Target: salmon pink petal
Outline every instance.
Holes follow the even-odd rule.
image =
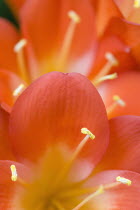
[[[95,88],[87,78],[77,73],[66,74],[57,72],[53,72],[42,76],[26,89],[17,100],[12,112],[10,122],[10,129],[11,141],[15,154],[20,160],[24,159],[37,160],[40,155],[45,151],[48,144],[57,144],[66,146],[66,147],[75,149],[84,137],[84,135],[80,133],[81,128],[88,128],[96,137],[93,141],[89,140],[85,146],[81,155],[82,157],[92,161],[95,165],[102,156],[105,151],[108,144],[108,123],[104,106],[102,101]]]
[[[140,105],[140,101],[138,100],[137,99],[139,94],[140,86],[140,73],[138,72],[133,71],[129,71],[118,75],[118,78],[113,81],[107,81],[100,85],[98,89],[102,97],[105,104],[106,108],[110,107],[113,102],[113,96],[115,95],[119,95],[121,99],[125,102],[126,105],[123,107],[118,105],[115,109],[110,112],[109,113],[108,117],[111,118],[116,116],[125,115],[140,115],[140,108],[139,110]]]
[[[12,153],[12,151],[10,147],[9,140],[8,132],[9,126],[9,113],[8,113],[1,108],[3,107],[0,107],[0,158],[1,160],[5,159],[6,161],[7,159],[11,160],[9,159],[13,160],[15,159]]]
[[[90,180],[87,184],[88,187],[95,186],[106,185],[106,187],[103,193],[95,197],[87,203],[88,207],[88,209],[94,209],[92,210],[101,209],[106,209],[104,210],[112,209],[116,210],[121,209],[128,209],[126,210],[139,209],[140,207],[139,195],[140,193],[140,174],[131,171],[123,170],[109,170],[111,171],[106,171],[99,173]],[[117,186],[113,186],[108,189],[107,188],[108,185],[116,182],[116,177],[118,177],[119,176],[131,180],[132,184],[129,186],[125,184],[121,184]]]
[[[116,3],[118,7],[124,16],[128,21],[132,21],[134,23],[140,23],[140,10],[139,6],[137,9],[134,5],[135,5],[134,2],[136,1],[132,0],[128,0],[130,1],[125,0],[121,1],[123,0],[115,0]]]
[[[6,70],[0,70],[0,100],[1,104],[3,102],[10,106],[12,106],[14,103],[19,94],[22,92],[25,86],[25,83],[15,74]],[[20,86],[22,86],[21,91],[16,91],[16,89]]]
[[[110,120],[110,143],[105,155],[101,162],[97,165],[96,171],[99,171],[109,169],[122,169],[134,171],[140,173],[140,162],[139,158],[140,150],[140,117],[136,116],[119,116],[121,117],[117,117]]]
[[[16,54],[14,52],[14,47],[17,42],[18,42],[19,36],[17,32],[15,27],[9,22],[6,20],[2,18],[0,18],[0,44],[1,48],[0,53],[0,68],[2,68],[7,69],[11,71],[16,72],[18,71],[18,68],[16,58]]]
[[[126,19],[128,18],[134,8],[134,0],[128,0],[130,1],[125,0],[121,1],[123,0],[114,0],[114,1],[122,13]]]
[[[81,71],[86,73],[90,66],[93,58],[93,51],[94,45],[96,38],[96,34],[94,17],[93,10],[89,1],[85,0],[77,0],[79,1],[71,0],[48,0],[44,1],[36,0],[28,0],[21,12],[21,24],[24,36],[25,36],[31,45],[35,53],[36,58],[39,62],[41,74],[49,72],[54,70],[57,71],[74,71],[79,70],[79,66],[83,60],[86,61],[80,70]],[[80,23],[77,24],[72,40],[69,51],[68,56],[60,56],[60,52],[62,52],[62,48],[65,46],[64,43],[66,32],[70,24],[70,19],[68,16],[68,12],[72,10],[75,11],[81,19]],[[58,64],[59,62],[66,63],[65,68],[60,65],[62,69],[59,69]]]
[[[15,209],[13,205],[13,204],[12,200],[15,195],[15,188],[17,184],[16,183],[11,181],[11,174],[10,167],[11,165],[15,165],[18,172],[19,177],[22,178],[25,176],[25,169],[24,165],[21,164],[13,161],[8,161],[4,160],[3,162],[1,159],[0,164],[0,174],[1,172],[0,181],[0,209]]]

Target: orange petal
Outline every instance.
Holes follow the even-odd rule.
[[[2,160],[6,159],[4,160],[10,159],[8,160],[13,160],[15,159],[12,153],[12,151],[10,147],[9,141],[9,137],[8,133],[9,129],[9,114],[0,107],[0,159]]]
[[[139,25],[140,21],[140,8],[135,8],[134,5],[134,0],[128,0],[130,1],[125,0],[121,1],[123,0],[115,0],[116,3],[118,7],[126,19],[126,20],[130,21],[134,23],[138,23]]]
[[[112,18],[112,19],[107,26],[105,31],[103,35],[100,40],[99,45],[96,56],[94,65],[89,75],[90,80],[91,79],[103,68],[107,61],[105,58],[105,54],[108,52],[112,53],[117,59],[119,63],[119,65],[112,68],[110,72],[119,72],[131,70],[135,69],[135,70],[139,69],[140,59],[140,52],[139,48],[140,40],[139,41],[140,33],[140,25],[133,24],[122,19],[118,18]]]
[[[96,14],[97,28],[98,34],[100,37],[103,33],[108,23],[112,17],[122,17],[122,15],[120,11],[116,5],[113,0],[103,1],[105,0],[100,0],[96,1],[96,4],[94,0],[91,1],[93,1],[93,5],[96,6],[96,11],[95,9]]]
[[[52,0],[42,1],[36,0],[34,1],[30,0],[26,2],[25,6],[22,11],[21,16],[21,24],[23,31],[24,35],[30,43],[35,53],[36,58],[39,62],[41,74],[49,72],[54,70],[57,71],[62,71],[66,72],[71,71],[79,71],[79,65],[82,63],[82,70],[80,66],[80,71],[85,72],[85,73],[89,70],[93,57],[93,51],[96,35],[94,16],[93,10],[89,1],[83,0],[73,1],[75,0],[60,0],[62,1]],[[65,68],[58,69],[57,60],[60,53],[62,47],[66,32],[68,28],[70,21],[68,14],[69,10],[73,10],[80,16],[81,22],[77,26],[70,49]],[[83,65],[82,60],[86,61]]]
[[[80,132],[81,128],[86,127],[96,136],[95,140],[89,140],[85,146],[81,155],[81,156],[93,161],[95,165],[102,156],[105,151],[108,144],[108,124],[104,106],[96,90],[87,78],[77,73],[66,74],[57,72],[53,72],[43,76],[37,80],[23,92],[16,102],[11,115],[10,126],[11,141],[13,146],[13,149],[16,155],[20,160],[24,159],[37,160],[40,155],[44,153],[48,144],[61,144],[71,149],[72,147],[74,150],[85,136]]]
[[[14,52],[14,47],[17,42],[18,42],[19,36],[17,32],[15,27],[9,22],[6,20],[2,18],[0,18],[0,44],[1,48],[0,53],[0,68],[8,69],[9,70],[15,72],[19,71],[18,70],[16,58],[16,54]]]
[[[139,157],[140,151],[140,140],[139,142],[140,136],[140,117],[136,116],[119,116],[121,117],[117,117],[110,120],[110,133],[111,131],[110,138],[110,143],[106,153],[104,157],[101,162],[97,165],[96,171],[98,171],[110,169],[122,169],[129,170],[137,172],[140,172],[140,161]]]
[[[128,186],[124,184],[120,184],[119,186],[114,187],[111,189],[105,190],[103,194],[96,196],[91,200],[87,203],[88,210],[89,209],[94,209],[92,210],[102,209],[109,210],[107,209],[115,210],[122,209],[120,210],[128,209],[126,210],[139,209],[140,207],[139,195],[140,193],[140,174],[131,171],[121,170],[109,170],[111,171],[106,171],[99,173],[95,176],[87,183],[85,184],[89,186],[89,187],[94,186],[98,186],[106,184],[110,184],[116,182],[116,177],[120,176],[130,180],[132,181],[132,185]]]
[[[118,75],[118,78],[112,81],[109,81],[105,82],[99,86],[98,90],[102,97],[105,104],[106,108],[110,106],[113,102],[113,99],[112,99],[114,95],[119,95],[122,100],[125,101],[126,105],[125,107],[122,107],[118,105],[108,116],[110,118],[117,116],[124,115],[140,115],[140,101],[138,97],[139,96],[140,84],[140,73],[138,72],[133,71],[129,71]]]
[[[0,102],[3,102],[9,105],[10,106],[12,106],[13,105],[15,101],[18,96],[18,94],[14,96],[14,92],[18,87],[18,86],[22,84],[25,85],[25,83],[15,74],[6,70],[0,70]]]

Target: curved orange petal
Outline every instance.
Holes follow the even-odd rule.
[[[3,107],[0,107],[0,159],[2,160],[6,159],[4,160],[13,160],[15,159],[13,153],[12,155],[12,151],[10,147],[9,141],[9,137],[8,133],[9,129],[9,113],[8,113],[1,108]]]
[[[140,117],[136,116],[119,116],[121,117],[117,117],[110,120],[110,141],[109,146],[104,157],[95,170],[98,171],[110,169],[120,169],[129,170],[137,172],[140,172],[140,162],[139,158],[140,150],[140,140],[139,142],[140,136]]]
[[[21,12],[21,24],[25,38],[28,40],[35,53],[36,58],[39,62],[40,73],[43,74],[54,70],[57,71],[62,71],[66,72],[71,71],[79,71],[79,67],[84,74],[88,71],[92,61],[94,52],[93,51],[96,35],[94,16],[93,10],[89,1],[85,0],[77,0],[79,1],[71,0],[58,0],[50,0],[44,1],[34,0],[36,1],[28,0]],[[61,67],[60,70],[56,61],[60,55],[60,52],[62,48],[65,37],[66,32],[70,23],[70,20],[68,16],[68,11],[73,10],[81,17],[81,22],[77,25],[75,30],[74,35],[66,63],[65,67]],[[82,61],[84,60],[84,66]]]
[[[119,64],[116,66],[112,67],[111,72],[119,72],[131,70],[135,70],[139,69],[140,59],[140,53],[139,46],[140,42],[139,38],[140,34],[140,25],[137,25],[126,21],[126,20],[118,18],[112,18],[110,22],[109,22],[103,35],[99,41],[99,45],[97,51],[95,61],[92,69],[90,73],[89,74],[89,78],[92,79],[104,66],[107,62],[105,55],[108,52],[112,53],[117,59]]]
[[[14,91],[22,84],[24,86],[25,84],[17,75],[13,73],[6,70],[0,70],[0,101],[1,103],[5,103],[10,106],[14,106],[13,105],[15,101],[18,96],[18,94],[16,95],[14,95]]]
[[[116,182],[116,177],[120,176],[130,180],[132,181],[131,187],[124,184],[120,184],[119,186],[113,187],[110,189],[105,189],[104,193],[100,195],[96,196],[87,203],[88,207],[88,209],[94,209],[92,210],[102,209],[106,210],[111,209],[115,210],[122,209],[120,210],[128,209],[126,210],[139,209],[140,207],[139,195],[140,193],[140,174],[131,171],[123,170],[109,170],[111,171],[106,171],[99,173],[90,180],[89,181],[89,182],[85,184],[90,187],[93,186],[98,186],[102,185],[109,184]]]
[[[19,177],[22,178],[23,178],[25,173],[25,169],[24,165],[21,164],[13,161],[4,160],[3,162],[1,159],[0,164],[0,174],[1,172],[0,181],[0,208],[1,210],[4,209],[4,210],[11,209],[16,209],[14,205],[13,207],[13,203],[12,200],[15,195],[15,188],[17,184],[16,182],[11,181],[11,174],[10,167],[13,163],[16,167],[18,172]]]
[[[0,44],[1,48],[0,53],[0,68],[8,69],[9,71],[18,72],[18,68],[17,64],[16,55],[14,51],[14,47],[17,42],[18,42],[19,38],[18,32],[17,32],[15,27],[9,22],[6,20],[2,18],[0,18]]]
[[[104,32],[105,29],[108,24],[108,23],[112,17],[122,17],[122,15],[120,11],[116,5],[113,0],[109,0],[105,1],[103,0],[99,0],[95,2],[96,1],[92,0],[93,4],[96,8],[95,13],[96,11],[96,24],[97,28],[98,36],[101,36]]]
[[[118,78],[112,81],[109,81],[105,82],[98,87],[98,90],[102,97],[106,107],[108,107],[113,103],[113,99],[112,99],[114,95],[119,95],[122,100],[126,103],[126,106],[122,107],[118,105],[115,109],[110,112],[108,116],[110,118],[117,116],[124,115],[140,115],[140,100],[138,100],[139,93],[140,87],[140,72],[130,71],[123,73],[118,75]]]
[[[118,7],[126,19],[126,20],[130,21],[134,23],[138,23],[139,25],[140,21],[140,8],[135,8],[134,4],[134,0],[128,0],[130,1],[125,0],[121,1],[123,0],[115,0],[116,3]]]
[[[16,155],[20,160],[24,159],[37,160],[39,156],[46,150],[47,143],[53,144],[57,143],[64,146],[75,149],[84,137],[84,136],[80,131],[81,128],[86,127],[97,136],[94,141],[89,140],[85,146],[81,155],[84,158],[92,160],[95,165],[102,156],[105,151],[108,144],[108,124],[104,106],[98,93],[94,87],[87,78],[77,73],[66,74],[57,72],[53,72],[45,75],[38,79],[21,94],[16,103],[11,114],[10,125],[11,142]]]

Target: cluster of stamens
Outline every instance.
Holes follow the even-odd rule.
[[[107,190],[112,189],[119,185],[120,184],[124,184],[129,186],[132,184],[131,180],[127,179],[123,177],[118,176],[117,178],[116,176],[116,182],[108,184],[106,184],[91,188],[81,188],[81,187],[77,189],[77,193],[76,192],[76,188],[71,188],[63,192],[64,191],[57,193],[60,195],[57,197],[61,198],[65,198],[72,199],[70,198],[74,196],[75,193],[77,194],[75,196],[79,196],[84,195],[85,198],[78,204],[71,210],[78,210],[85,205],[91,200],[95,197],[99,195],[104,193]],[[70,159],[66,164],[66,166],[62,171],[62,173],[60,173],[60,176],[58,176],[55,184],[59,186],[60,182],[61,184],[65,178],[68,174],[74,161],[77,157],[90,137],[92,140],[95,139],[95,135],[86,128],[82,128],[81,131],[82,133],[86,135],[84,139],[82,140],[78,146]],[[19,177],[15,165],[11,165],[11,168],[10,166],[12,177],[11,175],[11,179],[14,183],[16,181],[23,185],[24,181]],[[53,203],[51,205],[58,209],[62,209],[65,210],[65,209],[59,200],[58,200],[54,198],[51,203]],[[42,205],[41,203],[41,208],[39,209],[44,209],[44,204]]]

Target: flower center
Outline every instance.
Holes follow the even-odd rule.
[[[90,131],[84,128],[80,131],[85,134],[86,134],[85,138],[79,144],[73,154],[69,156],[68,152],[65,149],[63,150],[57,146],[50,149],[47,153],[45,157],[37,169],[35,169],[35,174],[36,174],[30,183],[26,183],[19,178],[15,167],[13,164],[11,167],[12,176],[11,177],[12,181],[18,181],[21,185],[21,189],[16,193],[16,197],[14,199],[14,206],[16,206],[16,209],[37,210],[69,210],[67,209],[74,210],[80,210],[83,206],[87,208],[85,209],[90,209],[89,203],[94,197],[104,193],[104,191],[117,186],[122,183],[129,185],[131,184],[131,181],[126,179],[122,177],[117,177],[116,182],[109,184],[92,187],[85,187],[85,183],[87,178],[83,180],[78,182],[74,182],[69,174],[73,166],[75,161],[85,145],[88,141],[89,138],[94,139],[95,137]],[[67,154],[70,158],[66,158]]]

